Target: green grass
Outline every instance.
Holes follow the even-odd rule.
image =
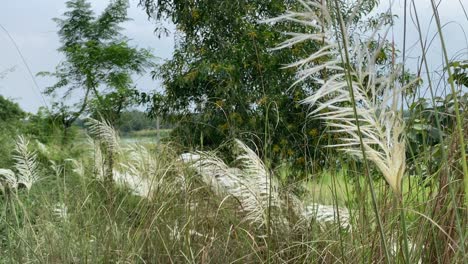
[[[383,263],[467,263],[467,236],[468,216],[466,187],[467,179],[464,145],[466,138],[462,125],[463,112],[448,112],[458,104],[449,102],[445,109],[433,111],[429,106],[422,111],[407,109],[408,120],[416,119],[434,123],[427,112],[435,114],[435,126],[441,131],[438,145],[429,145],[423,140],[416,150],[408,146],[406,153],[409,162],[401,187],[391,189],[378,167],[374,163],[365,164],[357,159],[348,159],[345,153],[330,158],[334,163],[324,168],[314,168],[314,173],[286,166],[265,160],[268,169],[279,182],[278,191],[287,202],[272,210],[268,210],[268,224],[261,226],[246,220],[242,202],[233,195],[218,195],[204,180],[199,170],[179,161],[179,142],[171,142],[170,129],[159,130],[163,142],[156,142],[158,130],[143,130],[123,135],[117,147],[104,140],[87,143],[86,131],[80,130],[74,140],[65,144],[53,141],[43,150],[32,142],[29,148],[37,152],[38,174],[40,178],[30,190],[13,188],[0,190],[0,263]],[[351,227],[347,229],[337,224],[338,213],[327,223],[319,222],[316,217],[306,222],[295,205],[294,196],[305,205],[315,203],[348,209]],[[116,180],[116,172],[126,173],[155,183],[147,198],[136,195],[129,186],[103,180],[111,169]],[[10,149],[2,150],[1,164],[19,173],[14,163],[10,134],[0,135],[0,142],[9,142]],[[413,98],[409,95],[404,99],[416,101],[422,91],[419,87]],[[452,91],[456,88],[451,80],[445,88]],[[439,115],[453,118],[442,124]],[[66,208],[66,217],[58,212],[60,208]],[[305,164],[319,164],[313,160],[305,160]],[[5,176],[0,176],[0,183],[7,183]],[[435,101],[430,84],[430,100]],[[348,61],[347,66],[352,70],[352,63]],[[425,52],[421,34],[421,48]]]
[[[95,157],[94,151],[78,145],[69,153],[81,153],[76,160],[83,163],[83,175],[69,160],[56,161],[58,170],[53,170],[45,157],[41,158],[40,165],[41,180],[35,184],[29,193],[22,189],[10,201],[1,196],[0,205],[3,212],[0,219],[0,263],[69,263],[76,262],[101,263],[106,262],[155,263],[244,263],[282,262],[297,263],[376,262],[384,261],[376,232],[375,218],[372,212],[369,192],[365,188],[365,180],[358,171],[346,170],[329,170],[313,176],[311,180],[296,184],[299,193],[283,185],[284,190],[295,192],[305,201],[351,208],[352,231],[340,230],[336,224],[323,225],[314,221],[305,225],[296,223],[293,213],[283,212],[293,225],[286,229],[279,229],[272,225],[271,239],[265,240],[265,230],[244,222],[235,199],[217,196],[202,184],[197,173],[176,160],[176,152],[167,146],[147,144],[150,157],[156,160],[154,174],[144,176],[156,179],[164,178],[155,190],[152,200],[136,196],[126,187],[110,186],[98,179],[93,168]],[[407,230],[412,244],[417,246],[409,250],[412,262],[429,254],[422,250],[428,238],[428,232],[438,233],[439,229],[430,216],[431,189],[421,187],[414,179],[410,186],[407,180],[403,186],[407,216]],[[392,194],[381,177],[375,174],[374,183],[386,235],[395,242],[401,234],[398,227],[398,209],[392,204]],[[67,219],[62,219],[54,211],[58,202],[67,206]],[[176,180],[183,173],[187,180],[184,185]],[[60,148],[49,146],[49,151],[62,152]],[[293,169],[281,172],[292,177]],[[402,258],[395,254],[395,261],[400,262]],[[454,263],[463,257],[459,252]],[[116,159],[126,163],[126,157]],[[421,227],[428,231],[421,233]]]

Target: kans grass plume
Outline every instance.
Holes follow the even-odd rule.
[[[233,153],[237,156],[230,166],[212,152],[183,153],[178,160],[187,164],[201,175],[201,182],[207,186],[218,196],[222,198],[229,196],[234,197],[239,203],[239,210],[245,214],[243,220],[259,227],[266,227],[268,220],[286,228],[288,223],[281,213],[288,201],[280,195],[280,188],[278,180],[272,172],[268,170],[258,155],[243,142],[236,139],[233,143]],[[89,125],[93,126],[91,136],[103,144],[92,144],[94,149],[96,172],[98,178],[103,179],[104,177],[102,153],[110,150],[102,150],[103,147],[111,147],[115,152],[117,162],[113,171],[115,184],[129,188],[135,195],[151,199],[155,190],[161,190],[161,186],[169,187],[168,191],[177,191],[170,187],[170,179],[160,172],[164,166],[168,165],[148,151],[144,146],[138,144],[125,146],[120,146],[120,141],[117,134],[107,122],[92,120]],[[309,223],[313,217],[320,222],[335,222],[336,213],[331,205],[328,210],[321,210],[322,205],[304,205],[300,199],[293,194],[289,194],[289,198],[294,198],[294,210],[304,223]],[[344,216],[339,223],[346,228],[349,224]]]
[[[39,178],[38,173],[37,155],[34,151],[29,151],[28,147],[30,142],[22,136],[18,136],[16,143],[15,150],[16,154],[13,157],[16,163],[15,167],[18,173],[17,175],[19,184],[22,184],[29,190],[32,186]]]
[[[284,228],[288,228],[288,219],[282,214],[288,206],[293,211],[300,220],[298,223],[307,224],[313,219],[320,223],[337,222],[337,214],[334,206],[327,206],[316,204],[304,204],[302,200],[293,193],[281,194],[279,181],[273,173],[267,169],[265,165],[258,155],[243,142],[237,139],[233,141],[237,156],[231,167],[212,152],[207,152],[185,153],[180,156],[180,160],[186,163],[200,174],[202,182],[211,188],[216,195],[222,198],[226,196],[233,196],[240,204],[240,211],[245,213],[244,221],[251,223],[259,227],[266,226],[268,221]],[[345,228],[349,228],[348,213],[346,209],[339,208],[341,217],[339,224]]]
[[[173,187],[170,183],[170,180],[165,177],[169,168],[163,168],[163,165],[171,166],[163,159],[167,153],[162,153],[158,156],[148,150],[145,146],[138,144],[132,144],[122,145],[118,133],[109,122],[104,120],[100,121],[92,118],[88,118],[87,123],[89,136],[95,141],[89,141],[94,151],[94,161],[95,173],[98,179],[103,180],[107,171],[112,170],[113,181],[118,185],[130,189],[133,194],[141,197],[151,199],[155,191],[171,191]],[[106,158],[110,153],[113,159],[112,168],[106,167]],[[77,171],[84,171],[78,166],[76,166]]]
[[[118,153],[120,150],[120,140],[117,132],[108,121],[104,120],[100,121],[92,118],[88,118],[85,124],[88,128],[88,133],[92,138],[96,140],[100,143],[104,145],[106,151],[113,153]]]
[[[292,37],[280,44],[277,49],[287,48],[306,41],[313,41],[321,44],[321,48],[308,57],[286,66],[298,68],[298,79],[296,85],[307,79],[312,78],[321,87],[312,94],[302,101],[311,107],[310,115],[323,120],[327,123],[333,133],[339,133],[341,140],[340,144],[330,145],[360,158],[364,156],[378,168],[387,182],[396,194],[401,193],[401,183],[405,168],[405,152],[404,125],[401,112],[398,110],[401,93],[409,84],[404,87],[399,86],[397,80],[401,71],[398,66],[380,73],[376,60],[384,42],[378,42],[378,47],[373,49],[369,48],[374,41],[375,32],[369,38],[368,43],[357,40],[357,36],[353,36],[344,24],[344,31],[333,28],[333,19],[328,8],[327,1],[300,1],[304,10],[300,12],[289,12],[280,17],[269,20],[265,23],[289,22],[298,23],[311,28],[310,33],[285,33]],[[346,62],[347,55],[351,59]],[[356,115],[353,110],[355,105]],[[347,51],[342,47],[348,47]]]
[[[15,166],[16,173],[9,169],[0,169],[0,188],[2,189],[9,188],[16,189],[20,187],[24,187],[28,190],[30,190],[33,184],[39,179],[38,172],[37,154],[33,151],[29,151],[29,141],[21,135],[16,139],[15,149],[15,153],[13,157],[15,161]]]
[[[229,195],[238,200],[240,204],[240,210],[245,213],[245,221],[255,224],[259,227],[266,226],[268,219],[268,213],[270,208],[280,208],[281,202],[276,178],[272,177],[260,158],[256,154],[256,153],[239,140],[234,140],[234,146],[239,153],[235,159],[236,167],[229,167],[224,161],[211,152],[199,152],[191,154],[186,153],[181,156],[181,160],[190,164],[201,176],[202,182],[211,188],[214,193],[221,197]]]

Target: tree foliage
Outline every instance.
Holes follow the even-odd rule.
[[[466,61],[456,61],[452,62],[449,66],[453,68],[453,78],[456,84],[463,86],[468,87],[468,60],[464,60]]]
[[[307,92],[313,90],[314,86],[310,83],[291,88],[296,76],[295,69],[285,70],[283,66],[314,51],[319,47],[311,42],[291,49],[271,50],[287,37],[282,33],[296,29],[306,31],[305,27],[286,23],[274,26],[262,21],[282,14],[297,2],[280,0],[268,1],[263,0],[249,1],[143,1],[139,2],[153,18],[159,21],[170,19],[177,27],[176,39],[177,44],[172,58],[156,69],[155,76],[163,81],[165,92],[151,96],[151,111],[155,114],[180,114],[177,120],[181,123],[174,131],[187,145],[196,145],[215,146],[227,139],[236,137],[252,140],[257,144],[262,143],[268,148],[269,152],[298,163],[305,161],[303,155],[310,141],[318,140],[320,133],[319,123],[306,122],[306,109],[299,102]]]
[[[26,113],[20,108],[18,104],[7,99],[0,95],[0,122],[15,121],[19,121],[20,119],[25,117]]]
[[[146,130],[153,130],[158,127],[157,120],[151,118],[144,112],[133,109],[135,110],[123,111],[116,124],[120,132],[124,133],[129,133],[137,131]],[[172,127],[167,123],[159,123],[159,128],[166,129]]]
[[[324,161],[327,150],[320,147],[332,139],[326,139],[321,136],[326,127],[321,121],[306,119],[308,109],[299,102],[317,88],[317,84],[309,80],[294,86],[297,76],[297,68],[283,69],[286,65],[308,56],[321,48],[323,44],[320,40],[305,42],[290,48],[277,50],[273,49],[290,37],[287,32],[296,32],[309,33],[320,28],[285,22],[273,24],[264,21],[282,15],[288,10],[302,10],[299,1],[287,0],[190,1],[154,0],[140,0],[140,4],[146,11],[149,16],[159,22],[170,19],[176,26],[176,47],[172,59],[167,61],[155,71],[155,76],[163,81],[165,92],[151,96],[144,95],[146,100],[152,101],[150,109],[154,114],[180,114],[176,120],[181,124],[174,130],[176,135],[188,145],[200,145],[217,146],[221,141],[236,137],[254,141],[260,148],[283,160],[287,160],[296,164],[302,164],[307,160]],[[354,17],[360,19],[366,16],[375,6],[377,2],[373,0],[360,7]],[[356,13],[356,4],[344,4],[345,13]],[[315,64],[325,63],[326,57],[309,62]],[[327,69],[317,73],[317,77],[326,77]],[[163,33],[165,29],[158,24],[155,30]],[[297,64],[299,70],[307,65]],[[307,155],[313,155],[315,159],[308,159]]]
[[[44,72],[39,74],[56,77],[57,81],[54,85],[47,88],[45,94],[54,95],[60,91],[63,95],[63,99],[71,96],[74,92],[80,91],[82,99],[72,107],[61,103],[55,103],[56,112],[62,121],[65,127],[69,127],[82,114],[87,111],[94,114],[98,113],[111,121],[116,119],[122,110],[126,107],[135,103],[136,89],[132,80],[132,74],[143,74],[147,68],[152,65],[151,59],[153,58],[149,50],[130,46],[127,38],[120,33],[122,29],[119,25],[128,20],[127,16],[128,0],[118,0],[111,2],[99,16],[95,16],[89,3],[85,0],[71,0],[66,3],[67,9],[62,18],[54,18],[59,28],[58,34],[62,45],[58,50],[65,56],[65,60],[58,65],[54,73]]]
[[[26,118],[26,113],[20,108],[18,104],[0,95],[0,156],[0,168],[8,166],[12,162],[10,153],[14,146],[14,139],[18,131],[22,124],[23,118]]]

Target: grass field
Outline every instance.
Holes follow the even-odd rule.
[[[414,1],[411,16],[420,36],[417,45],[423,52],[418,58],[418,74],[406,73],[392,39],[383,36],[382,23],[388,23],[390,33],[398,30],[388,18],[395,15],[390,12],[363,24],[355,22],[368,15],[360,9],[367,1],[337,1],[298,1],[298,10],[254,25],[262,27],[268,24],[285,23],[291,31],[277,49],[290,49],[296,62],[285,66],[282,61],[273,66],[289,68],[307,93],[294,98],[294,106],[281,104],[265,95],[268,87],[249,87],[263,90],[262,100],[228,104],[229,100],[244,100],[239,94],[225,100],[217,96],[234,93],[239,87],[221,82],[222,92],[210,90],[221,75],[233,78],[230,74],[244,66],[254,78],[264,73],[259,58],[264,55],[256,52],[254,65],[246,64],[243,54],[235,67],[207,63],[205,68],[191,71],[176,78],[173,85],[184,92],[201,87],[214,97],[187,103],[188,113],[177,135],[169,129],[150,129],[121,134],[107,120],[87,118],[80,128],[69,125],[66,106],[57,113],[23,114],[10,102],[10,112],[17,112],[19,120],[0,120],[0,151],[0,263],[279,263],[436,263],[449,264],[468,263],[468,167],[467,162],[468,114],[468,61],[461,55],[451,62],[446,49],[436,1],[431,0],[434,38],[442,43],[438,54],[444,59],[441,72],[430,72],[426,55],[428,40],[423,38]],[[191,6],[210,1],[190,1],[190,8],[180,9],[198,24],[200,12]],[[246,44],[236,50],[257,46],[263,39],[254,32],[249,32]],[[317,49],[304,58],[296,58],[307,41],[312,41]],[[290,115],[299,120],[284,131],[277,128]],[[129,124],[148,115],[134,112],[126,119]],[[231,121],[218,126],[209,123],[222,115]],[[257,118],[243,118],[238,112],[258,111]],[[308,112],[298,116],[290,107],[299,108],[305,103]],[[210,105],[212,99],[217,101],[207,113],[201,113],[201,104]],[[279,144],[271,143],[274,132],[285,138]],[[353,2],[360,8],[347,9],[337,4]],[[98,54],[94,39],[84,46],[91,46],[91,55]],[[192,132],[206,125],[216,133]],[[91,107],[108,102],[89,97]],[[128,81],[118,74],[112,78],[112,84]],[[77,115],[92,113],[100,110],[84,108]],[[99,25],[115,25],[103,16]],[[78,53],[78,68],[82,67],[83,54]],[[402,62],[405,63],[407,47],[403,47]],[[250,124],[261,132],[246,131]],[[112,51],[120,51],[125,44],[112,47]],[[305,129],[313,118],[313,130]],[[196,48],[200,54],[213,52]],[[277,52],[271,47],[265,53]],[[144,93],[146,99],[157,100]],[[305,153],[298,158],[299,149]]]

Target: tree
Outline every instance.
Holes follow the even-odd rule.
[[[0,168],[7,167],[11,165],[12,161],[10,153],[14,147],[14,140],[16,136],[24,118],[26,117],[26,113],[20,108],[18,104],[7,99],[0,95],[0,156]]]
[[[287,38],[280,32],[289,31],[300,26],[284,23],[276,27],[261,21],[281,14],[296,1],[279,0],[269,1],[261,0],[249,1],[245,0],[235,1],[139,1],[151,16],[159,21],[169,18],[177,27],[177,45],[172,59],[166,62],[155,70],[155,77],[163,80],[165,92],[151,96],[151,112],[168,116],[175,113],[183,115],[176,118],[182,123],[173,131],[188,145],[216,146],[221,142],[234,137],[252,140],[258,145],[263,144],[279,156],[300,162],[306,146],[305,142],[318,138],[320,128],[318,123],[305,123],[306,109],[298,102],[306,92],[315,89],[311,82],[289,89],[295,80],[296,71],[281,68],[318,48],[315,44],[306,44],[294,49],[274,51],[270,50]]]
[[[55,103],[54,107],[56,114],[61,121],[66,131],[83,113],[88,112],[96,115],[98,113],[111,122],[117,119],[123,109],[135,103],[135,95],[137,91],[132,80],[132,74],[143,74],[147,68],[152,66],[151,60],[153,56],[149,50],[132,47],[128,44],[128,39],[120,33],[121,29],[120,24],[128,20],[127,16],[128,0],[118,0],[111,2],[99,16],[95,16],[89,3],[85,0],[71,0],[66,3],[68,10],[63,14],[64,18],[54,18],[59,28],[58,34],[62,45],[58,50],[65,56],[65,60],[58,65],[53,73],[43,72],[39,75],[56,77],[57,81],[54,85],[47,88],[45,92],[48,95],[56,95],[60,90],[63,94],[62,99],[70,97],[73,92],[79,91],[83,94],[81,100],[73,106],[68,106],[62,103]]]
[[[26,116],[26,113],[20,108],[18,104],[7,99],[0,95],[0,122],[4,123],[6,122],[15,121],[19,121]]]
[[[299,63],[294,67],[284,69],[285,65],[295,62],[312,54],[324,45],[320,40],[304,42],[291,48],[277,50],[273,49],[289,38],[284,32],[310,33],[322,29],[288,22],[276,23],[264,23],[265,20],[283,15],[288,10],[299,10],[303,7],[298,1],[290,0],[184,1],[162,0],[140,0],[140,5],[144,7],[148,15],[159,22],[168,19],[176,25],[176,46],[173,58],[155,70],[155,77],[162,79],[165,89],[164,93],[157,93],[152,96],[143,95],[150,103],[150,112],[161,115],[178,114],[176,121],[180,123],[173,133],[188,145],[216,146],[221,142],[234,137],[254,142],[258,146],[260,151],[265,151],[275,157],[300,165],[307,161],[315,161],[321,164],[328,158],[336,158],[328,155],[330,150],[320,147],[335,139],[321,137],[327,126],[320,121],[305,118],[309,109],[299,102],[318,88],[317,84],[310,79],[293,86],[308,65]],[[345,3],[342,7],[346,16],[354,15],[356,28],[362,27],[361,23],[367,15],[376,5],[377,0],[371,0],[362,5],[362,1],[339,1]],[[328,68],[316,73],[315,78],[325,78],[331,72]],[[310,61],[310,64],[323,64],[328,61],[324,58]],[[159,24],[155,30],[161,32],[165,30]]]
[[[468,60],[464,60],[466,61],[455,61],[451,63],[450,63],[449,67],[453,67],[453,77],[454,81],[457,85],[462,86],[468,87]]]

